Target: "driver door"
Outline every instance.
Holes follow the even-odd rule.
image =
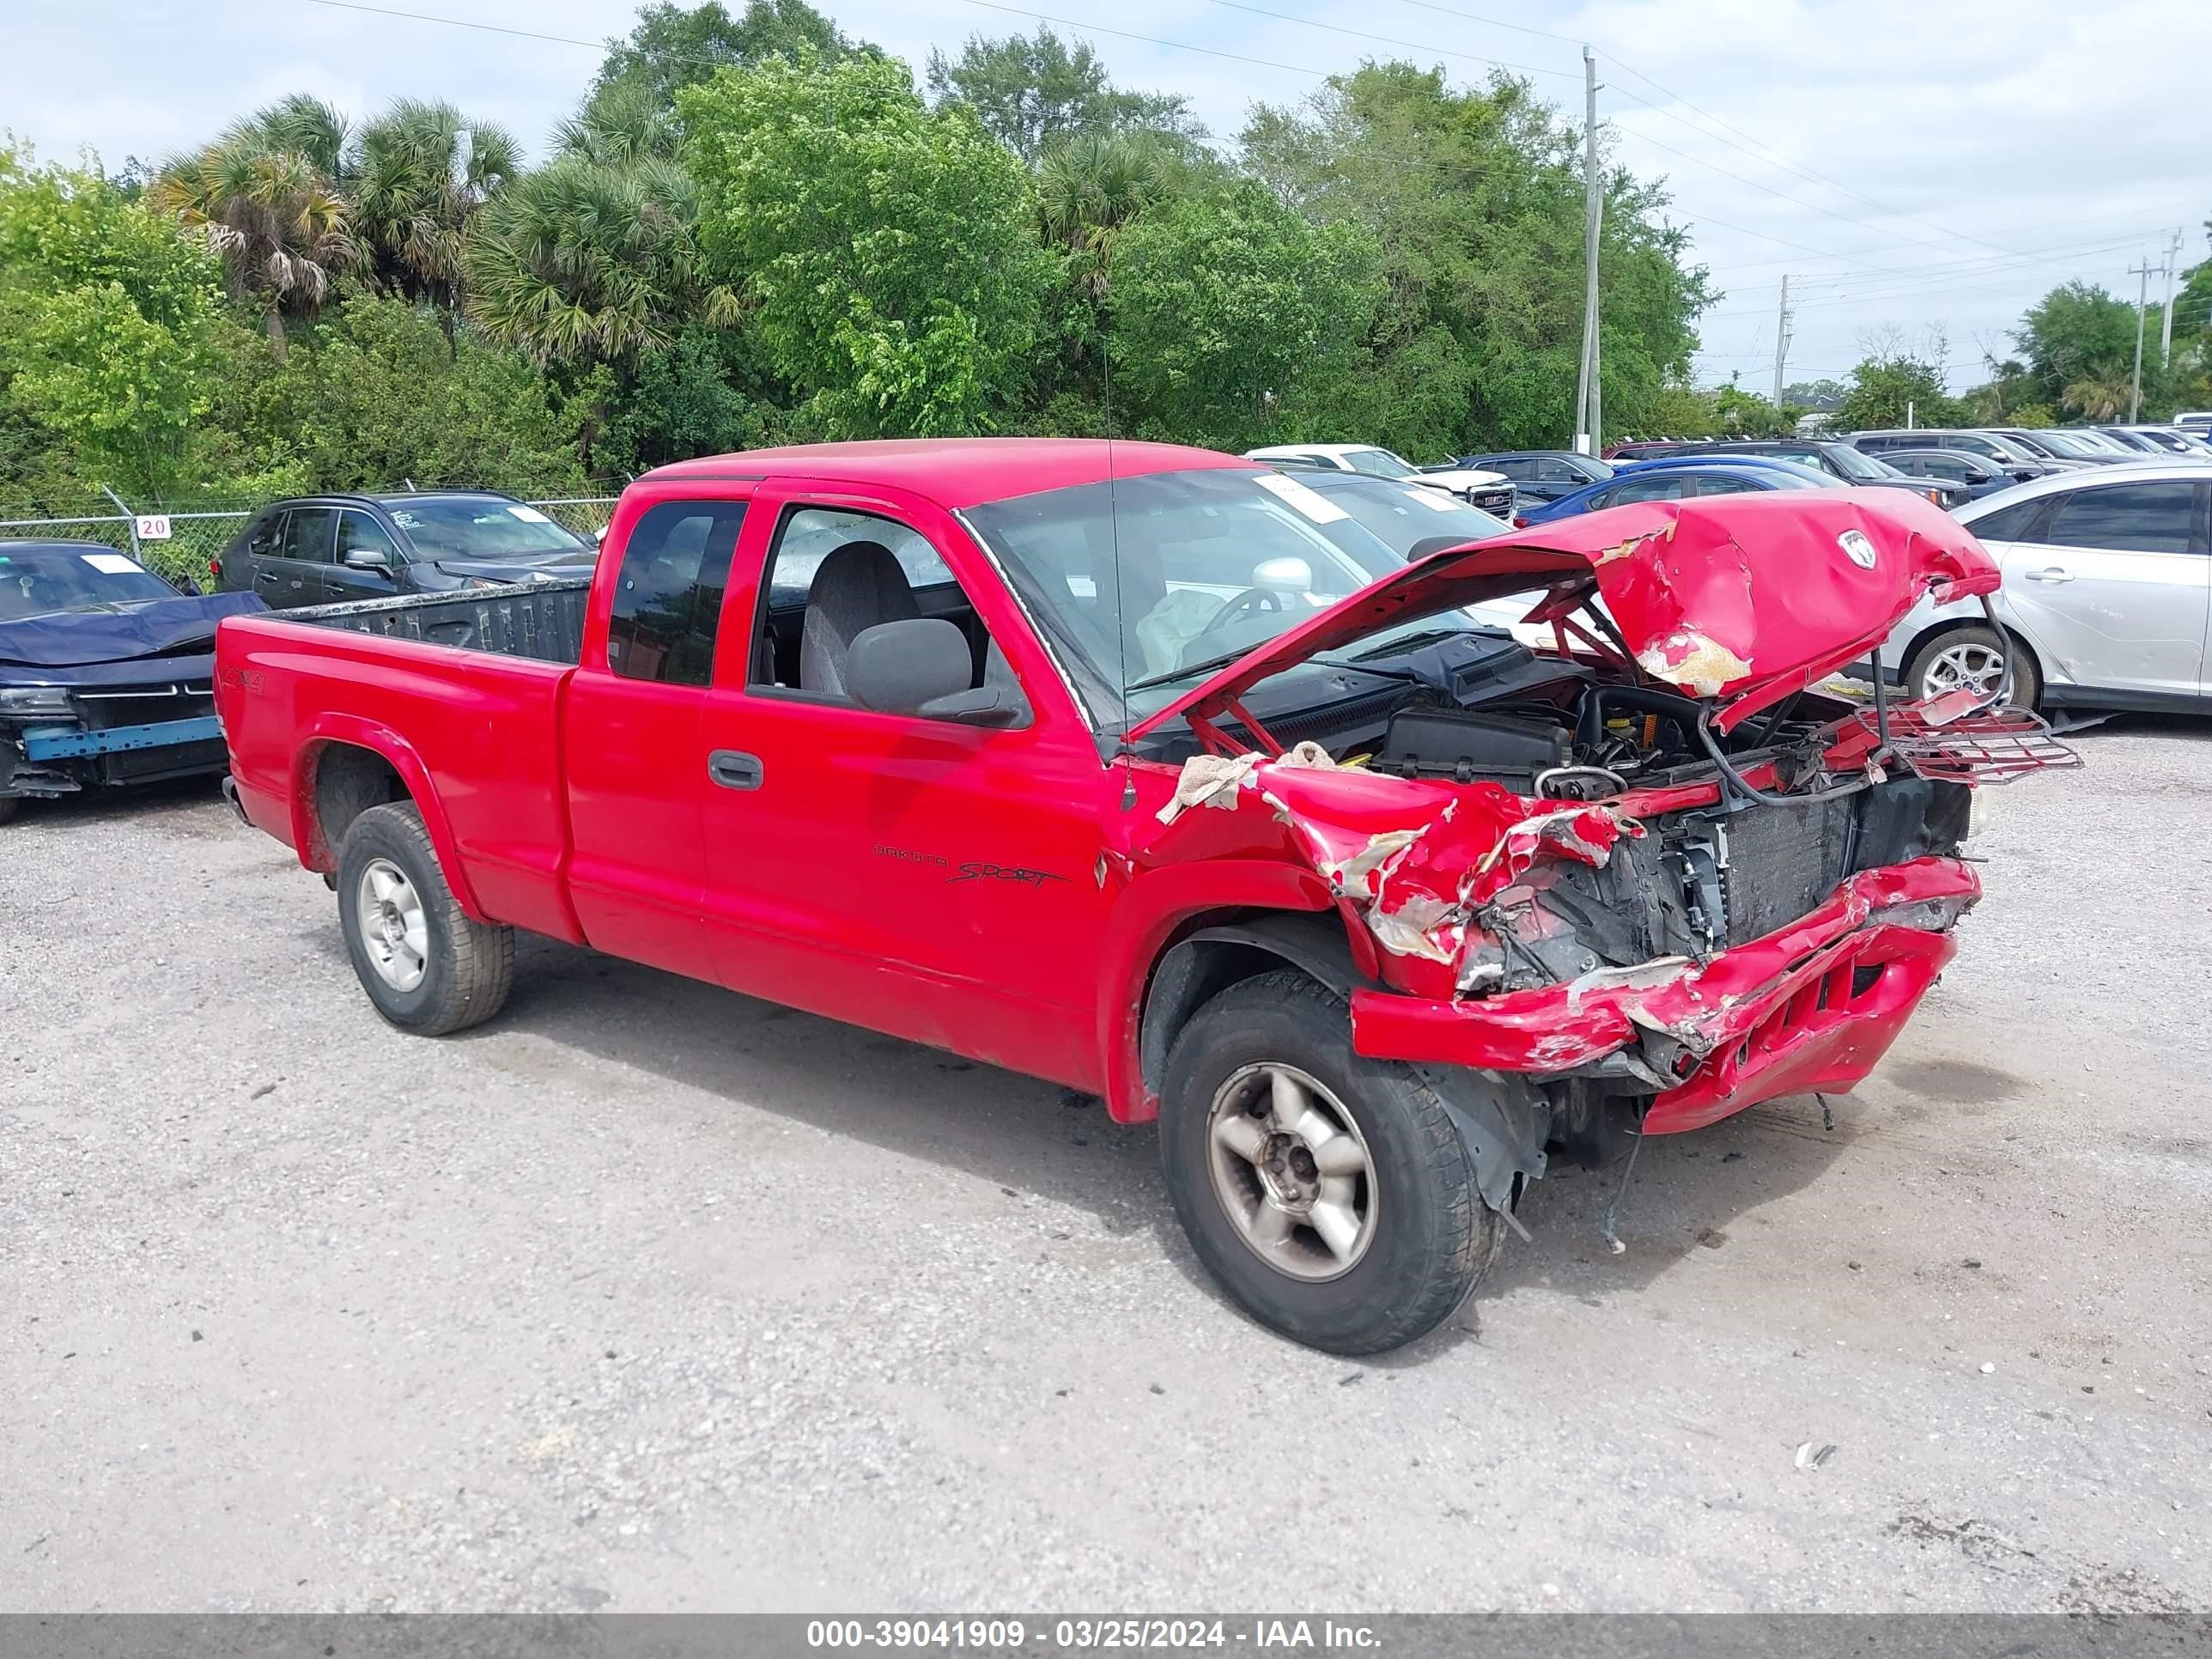
[[[713,684],[703,700],[693,764],[703,782],[704,915],[718,976],[731,988],[1088,1089],[1099,1086],[1097,965],[1106,925],[1100,825],[1118,806],[1119,780],[1102,763],[1091,732],[995,574],[950,514],[904,495],[769,483],[757,491],[728,599]],[[908,579],[915,615],[942,617],[969,634],[977,676],[1012,674],[1029,708],[1025,723],[1000,730],[872,710],[805,684],[799,647],[814,574],[840,545],[868,541],[890,550]]]

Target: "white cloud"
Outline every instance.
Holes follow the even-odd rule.
[[[1579,39],[1597,47],[1617,156],[1644,175],[1663,174],[1724,297],[1707,319],[1702,371],[1764,386],[1771,373],[1773,306],[1785,270],[1798,302],[1790,377],[1848,371],[1869,329],[1896,324],[1911,338],[1943,327],[1962,383],[1984,339],[1999,347],[2023,307],[2056,282],[2081,276],[2133,295],[2126,270],[2185,227],[2184,264],[2203,256],[2201,222],[2208,212],[2199,82],[2212,47],[2212,9],[2197,0],[2016,0],[1994,10],[1906,0],[1604,0],[1516,6],[1496,0],[1249,0],[1249,5],[1352,32],[1334,33],[1204,0],[1026,0],[1021,9],[1091,22],[1091,39],[1125,84],[1185,92],[1217,133],[1234,135],[1254,100],[1294,100],[1316,84],[1312,76],[1130,40],[1107,28],[1327,72],[1365,56],[1425,58],[1470,81],[1488,57],[1540,69],[1537,88],[1579,117]],[[0,24],[0,122],[51,156],[158,157],[203,139],[234,116],[283,92],[305,88],[358,114],[400,94],[440,97],[509,127],[533,150],[573,105],[597,64],[592,50],[286,0],[17,1]],[[1035,27],[1034,19],[960,0],[844,0],[828,7],[842,27],[921,65],[931,45]],[[592,41],[627,30],[630,7],[611,0],[398,0],[394,7]],[[1565,37],[1545,38],[1451,13],[1483,13]],[[1360,36],[1420,42],[1419,52]]]

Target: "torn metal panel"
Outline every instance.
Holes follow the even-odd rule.
[[[1753,665],[1717,641],[1695,629],[1679,629],[1638,653],[1638,664],[1651,677],[1671,683],[1693,696],[1706,697],[1717,696],[1727,688],[1750,678]]]
[[[1572,1071],[1656,1036],[1690,1062],[1674,1086],[1655,1099],[1647,1133],[1692,1127],[1725,1115],[1753,1092],[1762,1099],[1792,1088],[1844,1088],[1867,1073],[1956,945],[1950,925],[1980,894],[1972,866],[1955,858],[1928,857],[1851,876],[1815,909],[1771,934],[1706,958],[1654,961],[1625,971],[1595,971],[1563,984],[1453,1002],[1367,990],[1353,997],[1354,1044],[1372,1057],[1544,1073]]]

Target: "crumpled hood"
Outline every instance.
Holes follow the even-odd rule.
[[[223,617],[267,609],[264,600],[249,591],[198,596],[184,595],[110,609],[65,611],[0,623],[0,665],[40,667],[64,667],[133,661],[198,644],[210,650],[217,623]]]
[[[1869,653],[1930,589],[1947,600],[1996,591],[1999,569],[1969,531],[1938,507],[1906,491],[1838,491],[1775,492],[1637,504],[1576,516],[1411,563],[1266,642],[1133,728],[1132,738],[1190,713],[1210,719],[1256,684],[1319,653],[1341,651],[1399,624],[1515,593],[1549,590],[1536,611],[1547,617],[1598,597],[1644,672],[1693,696],[1720,699],[1723,727]]]

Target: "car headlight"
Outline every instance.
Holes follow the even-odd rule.
[[[40,714],[70,714],[73,711],[67,688],[59,686],[0,687],[0,714],[31,715]]]

